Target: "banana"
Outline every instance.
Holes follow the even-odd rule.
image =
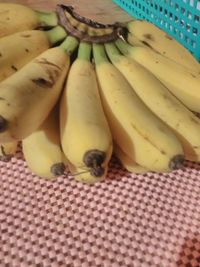
[[[42,27],[53,27],[57,25],[58,24],[58,20],[57,16],[55,12],[44,12],[36,11],[27,6],[19,4],[9,3],[0,3],[0,38],[17,32],[28,30],[36,29]]]
[[[179,168],[183,162],[184,155],[182,147],[179,141],[171,130],[156,116],[151,112],[136,94],[125,78],[116,67],[109,62],[104,50],[104,47],[100,45],[93,45],[93,51],[96,67],[96,71],[100,88],[102,102],[111,130],[115,142],[128,156],[136,161],[140,165],[148,169],[156,171],[168,171]],[[112,55],[115,50],[115,46],[111,44],[105,44],[110,59],[115,63]]]
[[[81,32],[86,33],[90,36],[100,36],[112,34],[114,28],[102,25],[102,27],[95,27],[95,25],[96,23],[90,20],[84,18],[79,16],[79,20],[76,18],[77,14],[72,11],[71,8],[64,6],[65,10],[65,12],[64,13],[69,22],[73,27]],[[92,22],[93,26],[90,25]],[[85,21],[87,20],[87,22]]]
[[[131,158],[116,144],[114,144],[114,153],[117,158],[118,158],[122,165],[127,171],[138,174],[147,173],[149,170],[144,167],[143,167],[139,165]]]
[[[154,74],[157,78],[163,82],[172,93],[185,105],[192,111],[200,112],[200,89],[199,91],[200,85],[200,76],[197,72],[191,71],[171,60],[157,53],[152,50],[145,47],[134,47],[123,41],[119,39],[116,42],[116,44],[122,53],[128,57],[132,58]]]
[[[61,93],[70,62],[70,53],[75,49],[79,42],[74,37],[67,37],[67,39],[58,47],[51,48],[45,51],[14,74],[3,81],[0,85],[0,142],[10,142],[23,139],[29,135],[40,126],[57,101]]]
[[[59,127],[59,118],[58,113],[56,108],[52,108],[54,109],[50,112],[48,116],[39,128],[29,135],[29,136],[22,140],[22,149],[26,162],[28,166],[32,172],[40,177],[49,179],[63,174],[65,170],[65,165],[63,161],[63,153],[61,149]]]
[[[135,93],[139,96],[149,109],[165,122],[168,126],[174,130],[181,142],[184,149],[184,153],[187,160],[200,161],[200,119],[196,116],[177,99],[156,77],[149,71],[144,67],[132,59],[118,54],[118,50],[115,55],[117,60],[113,61],[115,65],[121,72],[130,84]]]
[[[78,53],[78,57],[71,66],[68,76],[66,86],[61,98],[60,111],[61,142],[64,153],[69,162],[78,170],[85,169],[89,171],[91,176],[97,181],[103,176],[105,176],[108,163],[112,154],[112,137],[110,131],[101,103],[94,67],[90,61],[91,49],[91,45],[83,42],[81,42]],[[86,178],[85,182],[91,178]]]
[[[61,26],[56,26],[56,27],[48,31],[31,30],[20,32],[4,37],[0,39],[0,81],[5,79],[20,69],[30,61],[52,46],[58,42],[63,40],[67,36],[65,31]]]
[[[12,142],[6,143],[1,143],[0,146],[0,161],[8,162],[15,154],[17,150],[18,144],[17,140]]]
[[[162,30],[158,27],[147,21],[143,20],[134,20],[127,23],[127,28],[129,32],[127,41],[134,46],[140,42],[144,45],[156,51],[174,61],[184,66],[189,69],[200,72],[200,64],[188,50],[177,41]]]

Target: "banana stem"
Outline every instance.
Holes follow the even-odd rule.
[[[79,43],[79,42],[76,38],[72,36],[69,36],[61,43],[60,48],[62,49],[69,55],[71,55],[77,47]]]
[[[62,27],[58,25],[59,26],[57,26],[52,29],[45,32],[48,38],[50,43],[52,46],[56,44],[66,38],[67,34],[65,30]]]
[[[93,54],[95,62],[96,65],[100,64],[104,62],[108,62],[109,61],[106,54],[104,45],[98,44],[93,44]]]
[[[38,19],[39,28],[40,27],[44,28],[55,27],[57,24],[58,26],[58,18],[56,13],[54,12],[44,12],[36,10],[35,12]]]
[[[82,42],[81,42],[79,46],[78,53],[78,58],[83,60],[90,61],[91,55],[91,49],[92,47],[90,43]]]
[[[107,43],[106,45],[105,43],[105,48],[108,56],[111,61],[114,62],[112,61],[117,61],[119,57],[120,56],[121,56],[120,52],[116,46],[115,43]]]
[[[130,45],[124,41],[120,39],[117,39],[115,42],[115,43],[119,49],[124,55],[128,55],[129,54],[131,49],[133,49],[133,46]]]

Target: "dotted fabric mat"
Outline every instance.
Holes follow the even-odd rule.
[[[114,157],[111,162],[107,180],[98,184],[91,186],[78,183],[68,174],[53,181],[47,181],[32,175],[19,151],[10,163],[0,163],[0,267],[119,267],[200,267],[200,165],[186,162],[184,169],[167,174],[159,174],[149,173],[145,175],[137,175],[129,173],[122,168]]]

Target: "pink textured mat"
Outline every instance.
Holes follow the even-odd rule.
[[[60,177],[54,181],[45,181],[31,174],[19,151],[11,163],[0,163],[0,267],[119,267],[200,267],[200,165],[186,162],[184,170],[166,174],[157,174],[149,173],[145,175],[134,175],[123,170],[115,159],[112,160],[107,180],[94,186],[84,185],[77,182],[71,176]]]

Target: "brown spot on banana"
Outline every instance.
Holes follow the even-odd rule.
[[[14,71],[18,71],[17,67],[13,65],[11,67]]]
[[[0,133],[1,133],[5,131],[6,131],[7,127],[7,123],[8,124],[6,119],[4,117],[0,115]]]
[[[195,75],[192,73],[190,73],[193,78],[197,78],[196,75]]]
[[[170,35],[166,34],[165,37],[166,38],[170,40],[174,40],[173,39]]]
[[[53,86],[55,82],[56,81],[48,80],[47,80],[43,78],[35,78],[37,79],[32,79],[31,81],[36,84],[36,85],[44,88],[48,88],[53,87]]]
[[[32,36],[29,34],[21,34],[21,37],[26,38],[28,38]]]
[[[35,61],[35,62],[40,64],[43,65],[41,64],[51,66],[56,68],[60,70],[62,69],[57,65],[51,62],[44,58],[42,58]]]
[[[148,40],[154,41],[154,39],[153,35],[149,34],[143,34],[144,38]]]
[[[140,41],[146,46],[154,50],[154,48],[147,42],[143,40]]]
[[[25,50],[28,54],[30,51],[30,50],[26,48]]]
[[[160,150],[160,148],[155,144],[146,136],[141,133],[133,123],[131,123],[131,125],[135,130],[140,135],[146,140],[154,147],[159,151],[162,153],[160,154],[164,154],[167,155],[167,153],[163,150],[162,149]]]

